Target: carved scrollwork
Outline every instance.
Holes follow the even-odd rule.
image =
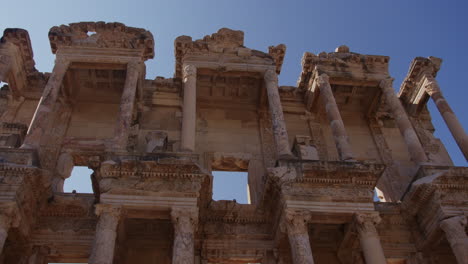
[[[373,235],[378,236],[377,231],[375,225],[379,224],[381,220],[381,219],[378,215],[372,214],[366,214],[356,213],[354,217],[355,221],[356,228],[359,234],[364,235]]]
[[[196,76],[197,70],[196,66],[189,64],[190,65],[185,65],[183,69],[183,73],[184,79],[187,78]]]
[[[322,74],[318,76],[317,75],[316,81],[319,87],[323,86],[330,85],[329,80],[329,76],[326,74]]]

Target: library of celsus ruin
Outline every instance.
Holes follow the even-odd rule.
[[[435,264],[468,263],[467,217],[468,213],[468,167],[455,166],[441,141],[435,137],[427,102],[433,100],[464,156],[468,159],[468,136],[444,97],[435,78],[443,60],[435,57],[414,59],[398,93],[388,70],[389,56],[356,54],[344,45],[331,52],[305,53],[297,86],[278,86],[278,79],[286,52],[286,45],[269,46],[266,52],[244,47],[244,32],[224,28],[199,40],[186,36],[177,37],[174,42],[175,69],[173,78],[146,79],[145,61],[155,56],[153,34],[144,29],[129,27],[120,23],[83,22],[52,27],[48,35],[56,63],[51,73],[38,72],[35,66],[30,38],[26,29],[6,28],[0,42],[0,155],[0,264],[86,263],[97,264],[157,263],[162,264],[352,264]],[[249,204],[241,204],[233,200],[212,200],[214,171],[242,172],[247,173]],[[64,192],[64,183],[78,165],[87,167],[94,172],[81,176],[92,183],[93,193]]]

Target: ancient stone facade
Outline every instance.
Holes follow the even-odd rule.
[[[101,264],[157,263],[170,264],[246,263],[281,264],[340,263],[379,263],[405,264],[467,263],[468,167],[455,167],[441,141],[435,137],[426,102],[433,99],[464,155],[468,157],[468,137],[443,95],[435,77],[442,61],[435,57],[415,58],[398,94],[394,92],[393,81],[388,71],[389,57],[353,53],[344,45],[331,53],[305,53],[297,87],[279,86],[278,80],[286,50],[284,45],[270,46],[267,53],[244,47],[244,33],[224,28],[199,40],[183,35],[175,39],[175,73],[173,78],[146,79],[145,61],[154,57],[153,35],[145,29],[128,27],[120,23],[84,22],[53,27],[48,34],[56,62],[51,74],[36,71],[28,32],[22,29],[6,29],[0,42],[0,81],[7,83],[0,89],[0,264],[84,263]],[[251,204],[212,200],[213,171],[247,171]],[[94,171],[91,177],[94,194],[63,193],[63,185],[74,166],[86,166]]]

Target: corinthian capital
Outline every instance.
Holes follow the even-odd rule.
[[[180,233],[193,233],[196,229],[196,227],[198,223],[198,212],[197,208],[172,208],[171,214],[171,218],[174,225],[175,232]]]
[[[186,78],[193,76],[196,76],[197,70],[196,66],[189,64],[187,65],[185,65],[183,69],[183,77]]]
[[[266,71],[264,75],[264,80],[267,82],[273,82],[278,83],[278,77],[276,71],[272,69],[270,69]]]
[[[316,77],[316,81],[319,87],[322,86],[330,85],[329,84],[329,77],[326,73],[322,74]]]
[[[359,234],[362,234],[377,235],[377,231],[375,227],[378,223],[380,223],[381,219],[378,215],[374,214],[368,214],[356,213],[354,216],[354,222],[357,230]]]
[[[426,78],[424,82],[423,87],[427,93],[431,96],[436,93],[440,93],[440,87],[438,83],[432,76],[426,75],[425,78]]]
[[[440,224],[441,229],[446,233],[447,237],[458,239],[462,239],[466,237],[465,228],[467,224],[467,217],[462,215],[460,216],[456,216],[442,220]]]
[[[288,233],[293,234],[303,234],[308,232],[307,224],[310,219],[310,213],[305,211],[299,211],[291,210],[287,209],[284,215],[283,224],[286,228]]]

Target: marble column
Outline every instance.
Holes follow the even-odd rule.
[[[273,131],[276,143],[278,158],[284,158],[293,157],[289,143],[289,139],[284,118],[283,111],[278,88],[278,78],[276,72],[271,69],[265,72],[264,78],[268,99],[270,113],[271,115]]]
[[[132,61],[127,64],[127,69],[125,82],[123,92],[121,97],[118,120],[115,128],[114,137],[115,144],[114,147],[117,150],[121,150],[126,151],[130,127],[132,122],[133,113],[134,109],[137,86],[141,71],[141,62],[137,61]]]
[[[90,264],[113,264],[114,252],[117,234],[117,228],[119,221],[121,217],[121,209],[119,206],[115,206],[100,204],[96,205],[96,213],[99,217],[98,221],[92,250],[89,261]]]
[[[37,148],[43,135],[50,132],[49,127],[53,118],[53,110],[59,96],[59,92],[70,62],[65,59],[61,59],[57,58],[51,75],[45,87],[41,98],[39,102],[32,120],[29,126],[27,134],[23,143],[22,148]]]
[[[11,69],[12,65],[12,61],[10,56],[6,55],[0,55],[0,82],[7,82],[8,75]]]
[[[468,264],[468,237],[466,234],[465,230],[467,223],[467,217],[463,215],[464,216],[456,216],[443,220],[440,224],[441,229],[445,232],[446,237],[459,264]]]
[[[316,80],[318,87],[320,91],[320,97],[325,107],[326,112],[330,125],[339,156],[341,160],[353,160],[355,157],[353,153],[352,148],[349,142],[349,138],[346,132],[345,127],[334,96],[329,82],[329,77],[325,74],[321,74]]]
[[[427,157],[420,141],[408,117],[406,112],[396,94],[392,86],[393,78],[389,78],[381,81],[380,84],[386,104],[389,106],[395,119],[395,120],[407,146],[408,150],[413,161],[417,163],[423,163],[428,161]]]
[[[386,260],[379,236],[377,231],[375,225],[381,221],[380,217],[376,215],[355,214],[355,223],[358,234],[366,263],[379,264],[387,264]]]
[[[425,90],[430,96],[434,102],[437,107],[447,126],[462,152],[466,160],[468,160],[468,136],[465,131],[463,127],[457,118],[455,114],[448,103],[445,99],[440,89],[438,82],[431,76],[426,76],[426,79],[424,85]]]
[[[195,149],[196,125],[196,86],[197,68],[193,65],[185,65],[183,69],[183,87],[184,91],[183,100],[183,118],[182,122],[181,143],[181,150],[186,151],[193,152]]]
[[[174,227],[174,236],[173,251],[172,264],[194,264],[195,257],[194,256],[194,235],[198,222],[198,212],[197,208],[173,208],[171,212],[171,216]]]
[[[284,218],[284,224],[286,228],[292,254],[293,264],[312,264],[314,263],[309,237],[307,223],[310,217],[309,213],[305,212],[298,212],[286,210]]]

